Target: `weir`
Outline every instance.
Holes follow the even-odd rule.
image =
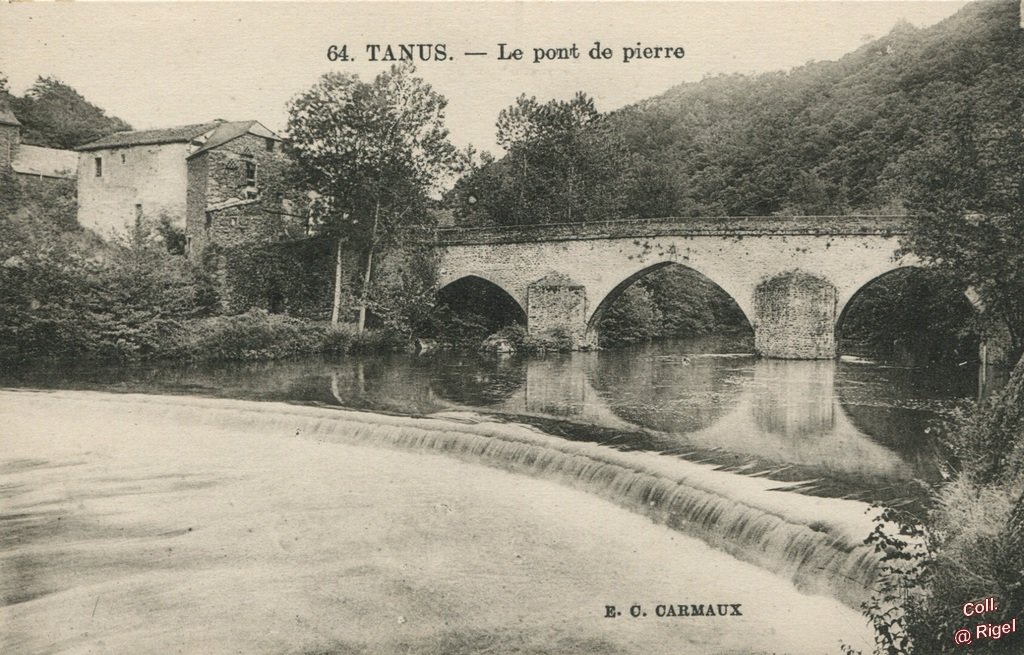
[[[18,400],[20,404],[52,403],[65,412],[113,412],[218,427],[274,437],[294,435],[344,444],[381,446],[446,454],[471,462],[547,479],[591,492],[784,577],[806,592],[828,594],[857,609],[866,598],[877,574],[878,562],[875,553],[861,542],[871,527],[862,503],[771,491],[773,482],[716,471],[709,467],[647,453],[621,452],[595,444],[566,441],[524,426],[483,422],[468,416],[463,423],[449,418],[411,418],[270,403],[136,395],[115,396],[85,392],[60,392]]]

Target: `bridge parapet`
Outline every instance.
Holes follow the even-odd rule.
[[[896,236],[908,233],[914,217],[905,215],[846,215],[842,216],[738,216],[620,220],[491,227],[463,227],[441,228],[434,231],[432,242],[436,245],[474,245],[626,238],[643,238],[669,236],[709,236],[732,237],[759,236],[845,236],[863,235]]]

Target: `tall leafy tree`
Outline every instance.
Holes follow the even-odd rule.
[[[551,100],[542,104],[535,98],[522,95],[510,106],[500,112],[496,124],[496,140],[508,153],[501,161],[479,167],[453,193],[459,218],[515,225],[604,219],[622,211],[623,190],[616,180],[621,174],[621,143],[616,134],[605,127],[592,99],[581,91],[568,101]]]
[[[105,111],[89,102],[72,87],[53,77],[39,77],[23,96],[9,99],[12,108],[22,125],[22,137],[26,143],[57,148],[70,149],[114,132],[132,129],[129,124],[117,117],[108,116]]]
[[[1018,93],[1006,93],[1008,80],[1014,89],[1024,88],[1024,44],[1015,50],[1012,61],[987,71],[974,86],[972,93],[955,97],[948,103],[942,131],[938,130],[903,160],[907,184],[908,204],[920,217],[905,245],[908,249],[978,292],[986,315],[996,318],[1010,330],[1012,355],[1019,357],[1024,351],[1024,98]]]
[[[348,244],[365,254],[359,302],[359,330],[364,329],[376,254],[392,242],[399,229],[427,221],[426,202],[457,166],[460,159],[444,124],[447,100],[416,75],[412,65],[399,65],[380,74],[369,84],[350,74],[330,72],[290,102],[288,128],[298,167],[307,185],[319,196],[319,213],[323,230],[337,238],[336,270],[332,322],[338,323],[342,281],[342,249]]]

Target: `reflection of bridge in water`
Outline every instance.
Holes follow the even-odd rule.
[[[678,441],[679,450],[717,451],[843,476],[905,480],[916,474],[900,454],[857,428],[842,407],[835,387],[836,361],[787,361],[756,359],[752,357],[691,356],[688,363],[678,356],[648,356],[607,361],[607,353],[575,353],[570,356],[526,361],[523,385],[503,401],[488,408],[504,413],[557,418],[625,432],[652,430],[664,438]]]

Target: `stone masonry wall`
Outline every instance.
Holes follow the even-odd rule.
[[[192,157],[188,161],[188,191],[186,233],[191,254],[197,257],[210,243],[225,247],[235,247],[243,244],[272,242],[304,235],[304,226],[299,218],[289,216],[284,212],[283,199],[285,195],[281,182],[282,172],[288,161],[279,144],[268,150],[267,139],[249,134]],[[256,164],[256,185],[249,185],[246,172],[247,163]]]
[[[532,283],[527,290],[527,323],[530,334],[539,334],[555,330],[564,330],[569,334],[574,344],[584,346],[586,324],[587,308],[586,290],[583,286],[573,282],[565,276],[552,275]]]
[[[701,235],[714,236],[817,235],[893,235],[906,233],[913,218],[905,216],[736,216],[650,219],[626,219],[580,223],[561,223],[521,226],[451,227],[436,229],[434,241],[440,245],[471,244],[501,244],[559,240],[603,239]]]
[[[0,125],[0,174],[10,172],[12,162],[20,144],[20,127],[13,125]]]
[[[113,232],[123,232],[132,225],[140,215],[153,220],[166,215],[176,226],[185,226],[187,175],[185,160],[188,151],[186,143],[167,144],[145,145],[80,152],[77,175],[78,193],[78,220],[84,226],[106,236]],[[102,161],[101,175],[96,175],[96,158]]]
[[[827,280],[799,271],[792,271],[769,279],[757,286],[754,297],[755,315],[753,321],[756,353],[765,357],[789,359],[828,359],[836,356],[835,333],[837,294],[835,286]]]

